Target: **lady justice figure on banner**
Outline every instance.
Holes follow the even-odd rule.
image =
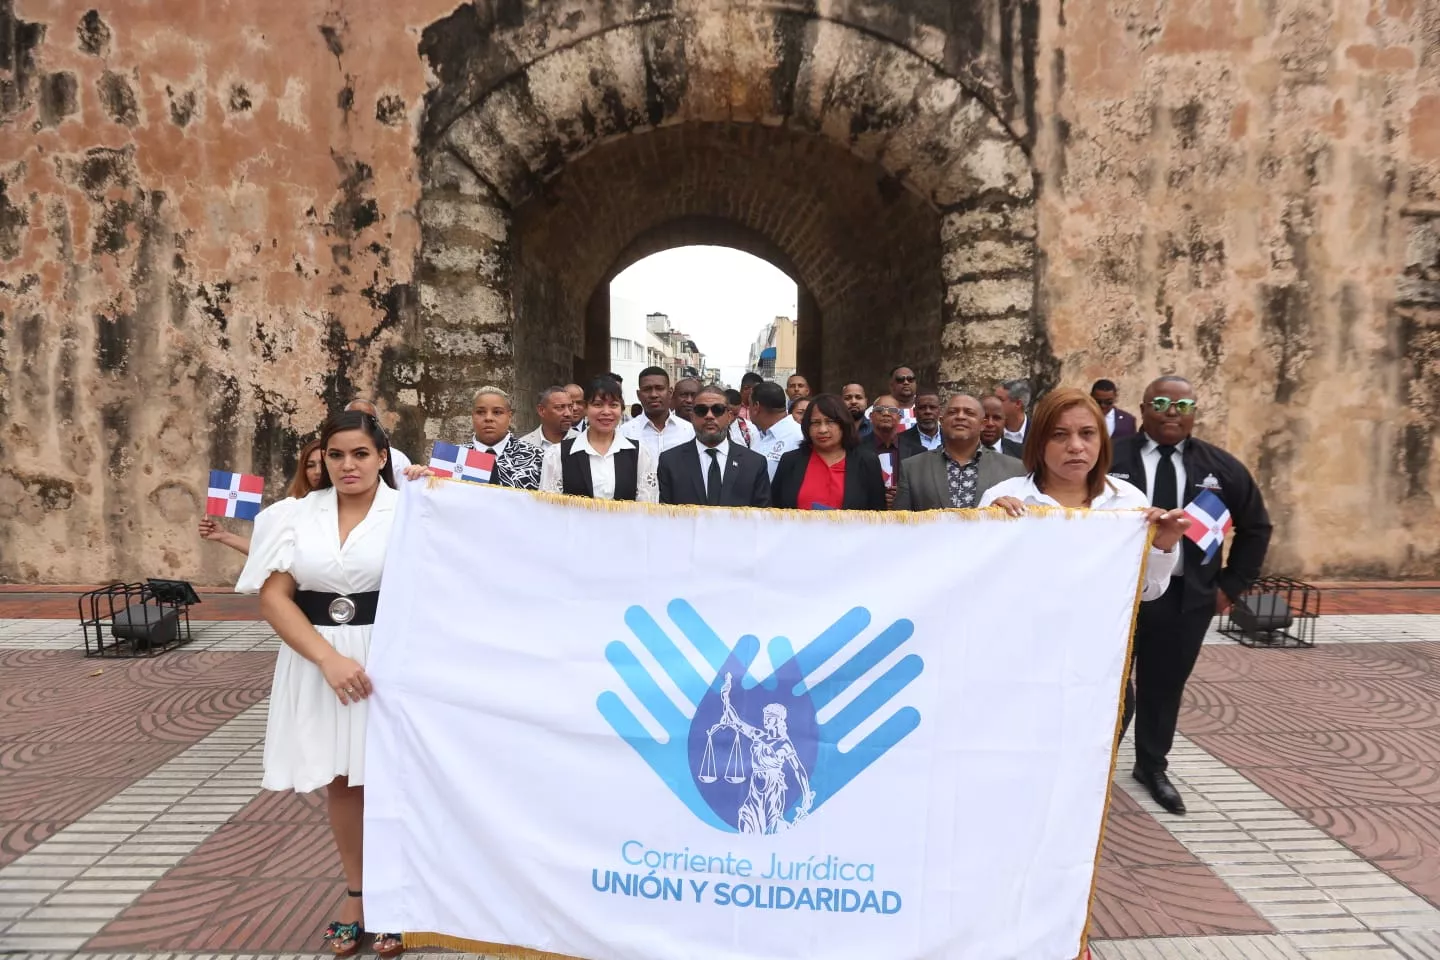
[[[743,770],[738,761],[739,738],[743,736],[751,741],[750,753],[752,770],[747,795],[738,810],[737,831],[746,834],[772,834],[782,832],[808,816],[814,799],[807,773],[789,736],[787,726],[787,710],[782,703],[770,703],[763,708],[763,730],[745,722],[731,704],[732,677],[728,672],[721,689],[722,714],[718,722],[707,731],[707,747],[700,774],[701,781],[714,781],[713,735],[723,729],[731,729],[736,736],[732,757],[726,768],[726,779],[735,783],[743,779]],[[785,768],[788,764],[792,770],[801,790],[801,799],[792,821],[785,821],[788,791]]]

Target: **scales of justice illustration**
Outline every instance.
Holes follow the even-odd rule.
[[[721,690],[721,717],[706,732],[706,742],[696,776],[702,784],[715,784],[720,778],[715,752],[715,734],[728,730],[732,734],[722,778],[728,783],[738,785],[749,781],[750,786],[737,811],[738,832],[749,834],[773,834],[787,830],[807,817],[814,800],[808,774],[789,735],[786,706],[779,703],[769,703],[762,710],[762,727],[756,727],[742,719],[731,702],[732,674],[727,672]],[[785,819],[789,790],[786,780],[786,766],[791,769],[801,791],[801,800],[791,820]],[[741,744],[742,738],[750,742],[748,762]]]

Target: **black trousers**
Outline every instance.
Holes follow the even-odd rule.
[[[1167,770],[1167,756],[1172,747],[1185,685],[1197,659],[1213,613],[1213,604],[1187,611],[1183,609],[1185,590],[1181,578],[1175,577],[1165,595],[1142,604],[1137,618],[1131,677],[1126,689],[1122,732],[1134,718],[1136,729],[1136,767],[1153,773]]]

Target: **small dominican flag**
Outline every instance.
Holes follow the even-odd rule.
[[[1184,508],[1192,524],[1185,530],[1185,536],[1203,550],[1205,562],[1209,562],[1220,549],[1225,536],[1233,526],[1229,510],[1219,496],[1209,489],[1204,489]]]
[[[206,510],[207,516],[230,517],[252,521],[260,511],[263,491],[263,479],[259,476],[211,469],[209,476]]]
[[[448,476],[454,479],[478,483],[490,483],[497,459],[494,454],[443,442],[437,442],[433,445],[429,466],[432,475]]]

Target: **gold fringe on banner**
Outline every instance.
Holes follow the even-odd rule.
[[[1116,767],[1118,763],[1118,746],[1124,718],[1124,699],[1132,668],[1135,629],[1142,600],[1146,566],[1157,528],[1152,524],[1148,524],[1145,546],[1136,586],[1120,686],[1120,698],[1114,729],[1109,776],[1092,874],[1092,880],[1087,906],[1086,922],[1082,932],[1078,957],[1086,956],[1093,920],[1093,906],[1096,888],[1098,884],[1098,873],[1113,792]],[[1183,549],[1183,538],[1174,549]]]
[[[410,932],[403,935],[403,943],[406,949],[436,948],[481,954],[507,960],[584,960],[579,958],[512,945],[473,940],[432,932]]]

